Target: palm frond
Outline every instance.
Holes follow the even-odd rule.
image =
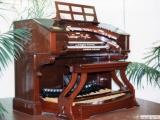
[[[20,56],[19,50],[24,51],[24,48],[21,42],[29,43],[28,42],[30,39],[26,36],[31,36],[31,33],[27,31],[29,29],[15,29],[2,34],[0,34],[0,77],[3,73],[2,71],[7,67],[10,62],[12,62],[13,58],[17,60]],[[15,11],[18,17],[15,19],[13,20],[18,20],[32,18],[47,18],[54,14],[54,10],[53,12],[47,12],[48,9],[53,7],[51,0],[28,0],[28,6],[24,8],[25,9],[21,12],[18,11],[15,6],[16,6],[16,2],[15,2],[12,4],[5,3],[0,0],[0,18],[3,18],[7,23],[8,21],[7,16],[4,15],[2,11]],[[7,111],[2,105],[0,102],[0,117],[6,117],[4,116],[8,113]],[[11,24],[10,29],[12,28],[13,24]],[[21,0],[20,2],[22,3],[23,1]],[[28,16],[23,16],[26,15]],[[50,9],[49,11],[51,11]],[[17,40],[18,38],[18,42]]]
[[[34,18],[47,18],[47,17],[52,15],[53,14],[55,13],[53,12],[49,12],[50,10],[48,9],[52,9],[50,8],[54,6],[52,5],[53,1],[51,2],[50,0],[29,0],[30,2],[29,1],[29,6],[32,6],[32,10],[31,8],[30,11],[27,12],[29,12],[31,17]]]
[[[39,18],[48,18],[53,16],[54,14],[55,16],[54,8],[55,10],[55,6],[52,4],[54,3],[53,0],[28,0],[28,6],[22,8],[24,9],[21,11],[17,11],[16,5],[12,6],[13,10],[14,8],[16,12],[16,16],[17,16],[14,20],[26,19]],[[23,1],[20,2],[23,3]]]
[[[137,83],[137,87],[140,87],[142,84],[142,78],[143,76],[147,76],[147,83],[150,83],[152,86],[153,81],[157,83],[159,82],[158,81],[158,80],[160,77],[160,71],[159,71],[152,67],[150,67],[147,65],[143,63],[133,62],[129,64],[126,70],[126,74],[129,79],[129,80],[133,80],[134,83]],[[158,84],[158,85],[160,89],[160,85]]]
[[[150,83],[151,86],[153,82],[157,84],[160,89],[159,81],[158,83],[158,81],[160,77],[160,46],[158,45],[159,46],[152,47],[148,49],[149,51],[145,53],[145,57],[143,59],[147,60],[145,61],[147,62],[143,63],[134,62],[130,64],[129,65],[127,68],[126,72],[127,76],[130,79],[128,80],[133,80],[134,83],[137,83],[137,87],[141,87],[143,86],[142,83],[142,77],[145,76],[146,76],[147,83]],[[154,45],[160,42],[160,41],[157,41],[152,44]]]
[[[28,43],[28,42],[30,39],[26,37],[32,35],[28,30],[30,29],[26,28],[23,28],[25,29],[18,29],[12,30],[2,34],[0,34],[0,76],[2,72],[2,69],[5,69],[8,65],[11,61],[12,63],[12,58],[17,59],[20,57],[19,50],[24,51],[24,48],[22,44],[15,39],[19,39],[19,41],[24,41],[22,42]]]
[[[0,102],[0,115],[3,119],[4,118],[7,116],[8,112],[3,106]]]
[[[32,34],[27,30],[31,30],[29,28],[26,28],[22,29],[15,29],[2,34],[0,34],[0,78],[2,74],[3,76],[3,72],[2,71],[8,67],[8,65],[11,61],[12,63],[12,58],[17,59],[20,57],[19,50],[24,51],[24,47],[23,46],[19,41],[23,41],[23,42],[28,43],[29,39],[30,40],[27,36],[31,36]],[[1,103],[0,104],[0,117],[5,118],[8,113],[8,111],[3,107]],[[19,40],[18,42],[17,40],[18,38]]]
[[[12,8],[13,4],[9,3],[5,2],[7,1],[4,2],[0,0],[0,18],[3,18],[5,21],[6,22],[8,23],[9,19],[6,13],[4,15],[3,13],[7,11],[7,13],[8,11],[10,15],[12,11],[13,14],[13,12],[17,12],[18,11],[14,11],[16,10]]]
[[[160,40],[157,40],[157,41],[153,43],[153,45],[159,43],[160,43]]]
[[[158,70],[160,69],[160,46],[155,46],[157,47],[152,47],[150,51],[149,51],[147,56],[142,59],[148,59],[146,63],[148,65],[152,63],[155,63],[152,67]]]
[[[7,6],[6,7],[7,3],[5,3],[0,0],[0,9],[1,13],[0,11],[0,17],[4,19],[6,21],[7,21],[7,17],[4,15],[2,11],[6,10],[5,11],[7,10],[8,12],[9,10]]]

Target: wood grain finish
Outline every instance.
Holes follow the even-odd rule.
[[[116,120],[114,119],[123,120],[143,120],[138,116],[143,115],[158,115],[160,114],[159,110],[160,108],[160,104],[145,100],[137,98],[136,99],[141,106],[139,107],[133,107],[129,109],[123,109],[117,110],[113,112],[109,112],[102,114],[100,114],[92,116],[91,117],[89,120]],[[66,120],[66,118],[60,118],[54,117],[54,107],[51,108],[50,106],[50,112],[48,108],[48,112],[43,112],[43,114],[41,115],[34,116],[26,114],[23,113],[12,109],[13,103],[13,98],[1,98],[0,101],[7,110],[9,113],[8,117],[7,115],[7,120]],[[2,118],[0,118],[1,120],[5,120]],[[52,110],[53,112],[52,114],[51,110]],[[45,111],[47,110],[42,110]],[[75,108],[74,110],[76,110]],[[80,109],[80,106],[79,107]]]
[[[14,22],[14,28],[33,28],[29,31],[32,33],[30,44],[28,44],[21,42],[25,49],[25,53],[20,52],[21,58],[17,61],[15,61],[15,97],[13,100],[13,109],[29,114],[34,115],[40,115],[44,111],[49,112],[56,113],[57,116],[62,115],[67,115],[69,119],[84,119],[88,118],[93,115],[105,112],[122,108],[129,108],[139,104],[135,101],[135,92],[133,87],[128,81],[126,77],[124,72],[130,62],[118,62],[118,60],[127,59],[129,51],[129,35],[120,35],[116,33],[106,29],[98,28],[98,23],[94,6],[88,6],[65,3],[60,2],[56,2],[56,6],[58,9],[58,4],[64,5],[68,5],[71,12],[72,20],[68,20],[60,19],[59,13],[68,13],[63,11],[58,11],[57,18],[53,19],[33,19],[17,21]],[[105,87],[111,89],[111,77],[119,86],[121,91],[127,94],[126,96],[120,97],[115,100],[104,101],[100,104],[93,105],[92,103],[84,104],[77,104],[74,106],[72,106],[73,101],[77,100],[76,96],[80,92],[84,85],[88,83],[93,81],[97,84]],[[109,42],[113,42],[120,47],[110,45],[110,49],[105,48],[93,50],[86,50],[78,48],[72,49],[66,49],[66,47],[69,43],[69,41],[94,42],[103,42],[103,45],[109,45]],[[44,101],[40,95],[42,88],[64,88],[66,89],[62,92],[58,99],[58,104]],[[82,11],[81,15],[84,17],[84,21],[73,21],[74,17],[73,14],[80,14],[73,11],[72,6],[82,7]],[[89,31],[87,30],[82,32],[72,31],[67,31],[65,27],[69,26],[87,29],[88,28],[94,31]],[[77,76],[81,76],[80,81],[77,86],[69,97],[66,97],[66,95],[73,87],[77,79]],[[65,88],[64,84],[64,75],[72,75],[72,78],[68,86]],[[127,86],[127,88],[120,82],[115,73],[115,70],[120,70],[122,79]],[[83,100],[93,98],[97,98],[101,96],[106,96],[110,94],[105,93],[103,94],[95,95],[80,99]],[[119,37],[115,41],[114,39],[95,32],[96,31],[102,31],[112,36]],[[94,13],[92,14],[85,13],[84,7],[88,8],[92,8]],[[86,16],[94,16],[94,21],[86,21]],[[68,37],[73,34],[79,34],[78,38]],[[80,36],[89,36],[87,40]],[[112,94],[117,94],[115,93],[109,93]]]
[[[23,99],[15,97],[13,100],[13,109],[19,111],[29,114],[34,115],[38,115],[42,114],[42,103],[39,101],[35,102],[37,101],[33,102],[35,101],[30,101]]]
[[[80,91],[83,87],[86,81],[87,74],[86,73],[82,73],[80,80],[80,81],[77,87],[71,94],[68,98],[64,96],[69,92],[69,91],[68,87],[69,88],[71,89],[76,81],[77,77],[77,73],[73,73],[72,76],[73,76],[70,83],[69,84],[66,88],[61,94],[58,99],[58,105],[56,115],[58,116],[63,115],[67,115],[69,119],[74,120],[74,116],[73,114],[72,107],[73,101],[76,96]],[[71,82],[74,81],[73,83]]]
[[[14,106],[12,107],[16,110],[17,110],[28,113],[28,114],[37,115],[41,114],[42,110],[41,104],[39,101],[39,78],[42,75],[40,71],[45,64],[51,64],[55,61],[54,57],[46,55],[22,55],[20,60],[15,62],[15,72],[16,76],[15,83],[15,97],[13,100]]]
[[[112,110],[121,109],[119,108],[127,107],[129,108],[134,106],[135,105],[137,106],[138,104],[136,100],[135,99],[135,95],[133,86],[130,84],[126,77],[124,72],[127,66],[130,62],[101,62],[103,63],[77,64],[68,64],[67,67],[68,65],[73,76],[70,82],[70,83],[62,93],[58,99],[58,105],[56,115],[60,116],[61,115],[66,115],[69,119],[73,120],[78,119],[84,119],[88,118],[92,115],[101,113],[106,112]],[[87,74],[92,72],[96,72],[111,71],[111,75],[115,81],[119,86],[121,89],[122,90],[126,90],[124,86],[119,80],[116,76],[115,71],[115,70],[119,70],[122,72],[120,72],[123,82],[126,84],[130,91],[125,97],[121,97],[124,98],[120,100],[121,102],[121,106],[118,100],[117,100],[113,102],[106,103],[106,101],[103,101],[99,106],[98,104],[96,105],[88,104],[91,106],[87,106],[87,104],[80,104],[80,106],[84,106],[83,110],[81,114],[79,117],[73,114],[72,106],[73,104],[74,99],[80,91],[83,88],[87,78]],[[76,80],[75,78],[75,74],[77,75],[76,73],[81,73],[81,78],[78,85],[77,84],[77,88],[75,88],[73,92],[69,97],[65,97],[65,96],[70,89],[72,89],[73,85],[74,84]],[[108,108],[108,106],[111,106],[111,108]]]
[[[124,86],[120,81],[116,75],[115,71],[111,71],[111,75],[115,82],[116,84],[117,82],[117,84],[120,88],[122,90],[126,90]]]
[[[72,108],[72,104],[70,104],[74,101],[70,101],[72,100],[65,97],[65,95],[71,90],[75,83],[77,79],[77,73],[72,73],[72,78],[70,82],[63,92],[61,93],[58,99],[58,105],[56,114],[57,116],[66,114],[70,119],[71,119],[75,118],[73,117]]]
[[[131,92],[133,94],[134,94],[135,97],[135,90],[131,83],[128,81],[125,74],[125,70],[120,70],[120,74],[122,79],[123,79],[123,81],[127,86]],[[134,96],[134,104],[135,106],[139,106],[139,105],[136,100]]]

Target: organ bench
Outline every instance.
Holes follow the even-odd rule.
[[[69,69],[72,74],[72,77],[69,84],[68,85],[60,95],[58,99],[58,101],[52,98],[48,99],[46,97],[45,101],[53,102],[58,104],[56,115],[58,116],[61,115],[65,115],[70,119],[86,119],[95,114],[99,114],[105,112],[122,108],[129,108],[134,106],[134,105],[138,106],[138,104],[135,99],[135,94],[133,86],[130,83],[127,79],[125,75],[125,70],[130,62],[105,62],[101,63],[81,64],[68,64]],[[113,79],[118,85],[120,88],[120,90],[112,93],[107,89],[102,92],[98,92],[97,94],[91,93],[88,97],[84,96],[77,96],[77,95],[85,85],[87,77],[87,74],[92,72],[103,72],[105,71],[110,71],[110,73]],[[77,79],[78,73],[80,73],[80,80],[77,86],[67,98],[66,94],[72,89],[75,84]],[[127,86],[128,87],[124,87],[124,86],[117,77],[115,71],[116,70],[120,70],[120,73],[123,81]]]

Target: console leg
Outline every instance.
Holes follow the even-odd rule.
[[[125,72],[125,70],[120,70],[120,74],[123,81],[128,87],[132,94],[134,94],[134,98],[133,103],[134,101],[134,106],[139,106],[139,105],[135,98],[135,90],[131,83],[130,83],[126,77]]]
[[[124,86],[121,82],[117,77],[115,71],[111,71],[111,76],[116,83],[117,83],[120,88],[120,90],[126,90]]]
[[[87,77],[87,73],[81,73],[81,77],[79,82],[76,88],[75,89],[68,98],[64,96],[71,90],[71,88],[75,85],[72,83],[75,83],[77,78],[77,73],[72,73],[72,78],[69,84],[66,88],[61,94],[58,99],[58,107],[56,115],[65,115],[71,120],[75,120],[74,115],[73,117],[72,107],[73,101],[76,96],[81,90],[85,84]]]
[[[72,77],[69,84],[67,86],[64,90],[60,95],[58,99],[58,106],[56,114],[56,116],[65,115],[70,114],[65,112],[67,112],[66,109],[67,107],[69,112],[70,110],[71,112],[71,108],[69,107],[68,106],[70,102],[69,103],[68,98],[65,97],[68,92],[72,89],[77,79],[77,75],[79,74],[76,73],[72,73]],[[72,112],[70,115],[72,116]]]

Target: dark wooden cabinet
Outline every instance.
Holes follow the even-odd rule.
[[[130,51],[129,48],[129,35],[115,27],[99,23],[96,16],[95,9],[93,6],[88,6],[73,4],[59,2],[55,2],[57,11],[57,17],[53,19],[33,19],[17,21],[14,22],[14,28],[32,28],[30,31],[32,34],[31,40],[29,44],[22,43],[25,48],[25,53],[21,53],[21,58],[17,61],[15,61],[15,97],[13,100],[13,109],[32,115],[40,115],[44,111],[53,113],[57,116],[65,115],[70,119],[86,119],[93,115],[122,108],[129,108],[139,104],[135,101],[135,94],[133,86],[128,81],[125,75],[125,70],[130,62],[121,62],[118,60],[123,60],[127,58]],[[53,90],[63,89],[58,98],[43,98],[41,91],[45,88]],[[105,90],[98,89],[99,92],[91,92],[91,94],[87,93],[87,95],[78,95],[86,87],[90,86],[91,83],[92,87],[99,86]],[[111,78],[117,83],[120,88],[120,91],[111,91]],[[120,70],[121,78],[126,86],[124,86],[116,76],[115,70]],[[69,10],[68,11],[60,10],[58,5],[63,5],[68,6]],[[70,15],[71,19],[62,18],[61,13]],[[65,76],[70,76],[69,84],[65,85]],[[84,20],[78,20],[74,17],[77,15],[82,16]],[[82,12],[74,12],[74,7],[80,8]],[[91,9],[94,13],[86,13],[85,9]],[[93,17],[92,21],[88,20],[88,16]]]

